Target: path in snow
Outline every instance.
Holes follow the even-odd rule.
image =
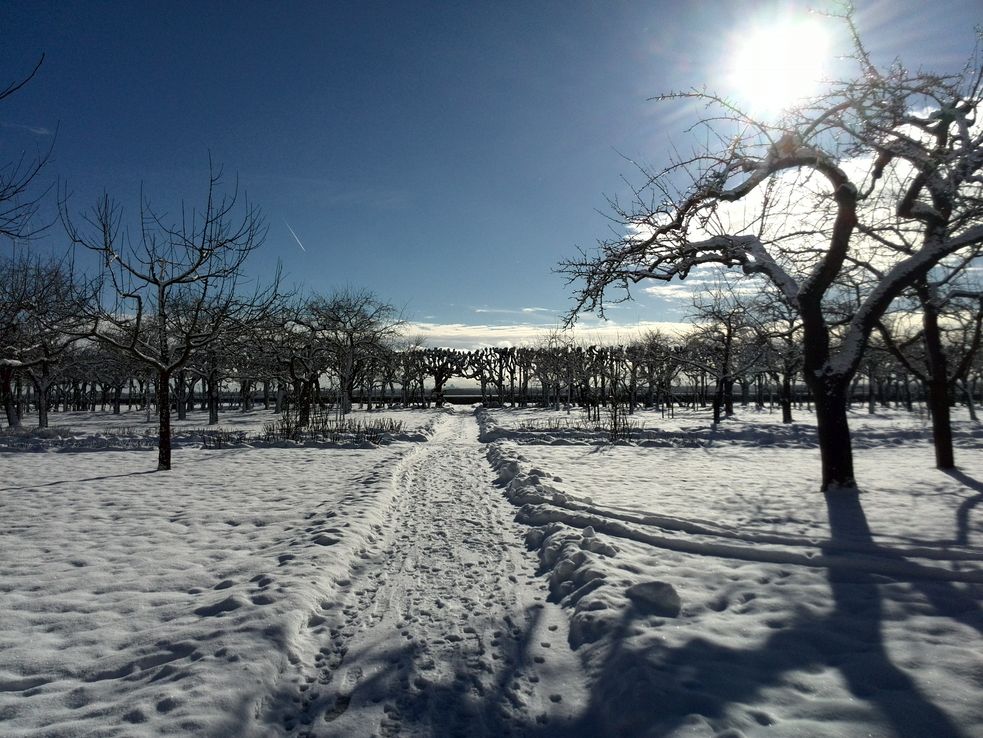
[[[341,607],[328,602],[324,613],[330,635],[315,659],[316,669],[301,676],[294,709],[280,714],[284,727],[300,736],[341,736],[566,735],[586,700],[586,688],[578,658],[569,650],[567,619],[556,604],[548,603],[545,582],[535,576],[535,559],[522,546],[523,529],[513,521],[515,511],[495,485],[472,415],[446,415],[430,441],[401,461],[394,476],[394,500],[388,528],[352,569],[350,581],[342,581]],[[315,617],[313,627],[325,623]]]

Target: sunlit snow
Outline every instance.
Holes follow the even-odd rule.
[[[925,416],[894,411],[853,417],[865,529],[854,510],[839,511],[834,526],[818,489],[818,454],[810,422],[782,426],[774,413],[748,413],[713,429],[705,412],[640,412],[636,438],[612,444],[580,422],[577,410],[377,411],[404,421],[405,440],[364,448],[247,445],[207,450],[193,439],[200,416],[178,424],[174,472],[152,474],[154,451],[128,447],[149,427],[142,415],[56,413],[50,438],[3,436],[0,499],[0,710],[4,735],[334,735],[974,735],[983,730],[981,632],[983,433],[965,419],[956,422],[960,471],[946,475],[933,468]],[[223,415],[225,427],[258,430],[268,413]]]

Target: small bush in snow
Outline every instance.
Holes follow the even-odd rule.
[[[308,422],[305,426],[301,425],[296,411],[287,408],[278,419],[265,425],[263,438],[266,442],[273,443],[288,441],[298,443],[310,442],[321,443],[381,443],[386,435],[399,434],[402,430],[403,422],[388,418],[372,418],[368,420],[335,417],[333,413],[318,411],[312,412]]]

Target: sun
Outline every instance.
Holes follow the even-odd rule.
[[[814,17],[780,19],[753,26],[737,38],[730,56],[725,62],[729,64],[728,85],[730,93],[752,114],[764,116],[774,115],[816,92],[829,64],[829,39],[824,28]]]

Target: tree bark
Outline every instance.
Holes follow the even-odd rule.
[[[206,389],[209,418],[208,425],[217,425],[219,421],[219,381],[216,375],[211,372],[206,379]]]
[[[166,471],[171,469],[171,427],[170,404],[170,377],[169,373],[161,371],[159,375],[158,390],[159,429],[158,462],[158,471]]]
[[[786,371],[782,374],[781,381],[781,392],[780,403],[782,411],[782,423],[789,424],[793,422],[792,407],[792,389],[791,372]]]
[[[32,379],[36,393],[36,403],[38,414],[38,428],[49,428],[49,406],[50,384],[43,375],[41,379]],[[45,370],[44,374],[48,374]]]
[[[2,367],[0,370],[0,396],[1,394],[8,425],[11,429],[20,427],[20,419],[17,414],[12,392],[11,381],[13,374],[13,369],[8,367]]]
[[[716,382],[716,389],[712,401],[713,425],[716,426],[721,422],[721,407],[724,402],[725,394],[725,389],[727,381],[726,378],[722,378]]]
[[[975,407],[972,387],[968,381],[963,380],[959,383],[960,387],[965,394],[968,413],[971,420],[975,423],[979,422]]]
[[[185,371],[180,369],[177,373],[175,385],[176,403],[177,412],[179,420],[186,420],[187,416],[186,395],[186,387],[187,387]]]
[[[933,441],[937,468],[941,470],[953,469],[955,466],[949,403],[949,383],[947,362],[942,342],[938,319],[938,308],[927,285],[923,283],[915,286],[923,309],[923,336],[926,353],[928,402],[932,421]]]
[[[820,448],[822,476],[821,490],[826,493],[856,488],[852,452],[852,447],[847,417],[846,394],[849,384],[849,379],[834,376],[812,383],[813,395],[816,407],[818,438]]]

